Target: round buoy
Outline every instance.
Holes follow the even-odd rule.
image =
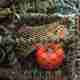
[[[63,65],[64,57],[64,51],[60,44],[58,43],[51,43],[47,44],[47,46],[43,45],[40,44],[40,47],[39,45],[36,47],[36,51],[35,56],[36,56],[36,60],[40,67],[44,69],[49,69],[50,70],[55,69],[61,65],[62,63]]]

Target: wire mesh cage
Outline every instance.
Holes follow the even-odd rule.
[[[28,50],[27,50],[27,47],[25,48],[23,47],[23,50],[22,51],[24,52],[24,54],[20,54],[20,52],[18,52],[19,51],[19,48],[20,48],[20,51],[22,48],[19,47],[19,45],[17,46],[17,50],[18,50],[17,53],[23,56],[26,54],[27,57],[29,54],[27,54],[29,50],[30,49],[30,51],[32,50],[33,53],[32,55],[33,55],[33,57],[34,59],[30,60],[30,62],[28,62],[27,66],[31,63],[32,63],[32,61],[34,60],[34,61],[32,65],[33,65],[33,68],[30,69],[31,70],[31,74],[32,74],[32,80],[34,80],[37,79],[38,80],[38,79],[41,79],[41,80],[50,80],[51,79],[52,80],[53,79],[57,80],[58,79],[59,80],[60,79],[60,80],[64,80],[65,79],[65,80],[68,79],[68,78],[65,76],[67,72],[66,72],[66,70],[65,70],[67,66],[69,67],[70,70],[72,67],[71,66],[73,66],[72,62],[69,63],[68,60],[71,61],[72,57],[75,55],[75,51],[72,55],[71,57],[69,57],[70,55],[68,54],[69,52],[65,53],[65,57],[67,56],[67,58],[65,58],[67,60],[67,63],[64,63],[63,66],[61,66],[60,68],[54,71],[53,69],[52,71],[45,71],[45,70],[43,70],[38,67],[38,65],[35,63],[35,58],[34,58],[34,50],[32,48],[30,49],[30,47],[29,46],[31,46],[34,40],[35,43],[43,41],[42,42],[45,42],[48,41],[50,38],[47,38],[48,36],[46,36],[46,33],[43,33],[47,31],[48,32],[49,27],[52,27],[51,29],[53,29],[53,28],[57,28],[57,26],[59,26],[59,25],[65,25],[65,26],[68,30],[70,32],[70,34],[67,33],[67,34],[64,35],[66,36],[63,41],[66,45],[69,46],[67,45],[68,43],[71,44],[72,43],[66,42],[66,41],[70,41],[71,40],[71,41],[74,40],[73,37],[75,33],[75,24],[73,24],[75,22],[75,18],[74,17],[71,17],[71,18],[62,18],[62,19],[58,18],[58,20],[55,21],[47,24],[41,25],[41,26],[39,26],[37,25],[37,26],[33,26],[33,27],[30,26],[29,28],[27,25],[22,26],[20,28],[18,27],[18,29],[17,29],[17,34],[16,34],[18,39],[17,40],[19,40],[20,39],[20,36],[23,36],[23,38],[25,41],[28,41],[28,43],[25,44],[25,45],[28,45],[29,48],[28,48]],[[56,39],[56,40],[59,40],[59,35],[58,38],[54,37],[52,40]],[[68,26],[73,25],[72,28]],[[74,45],[74,42],[72,42],[73,44],[72,46],[76,46]],[[26,71],[25,74],[28,74],[28,72]],[[18,42],[18,44],[23,42]],[[27,51],[24,52],[25,49],[26,49]],[[34,32],[36,32],[35,34],[33,34]],[[32,40],[28,40],[28,39],[32,39]],[[36,40],[39,39],[38,41],[35,41]],[[21,45],[23,45],[24,46],[23,44],[25,43],[22,44],[20,45],[22,47]],[[38,38],[35,38],[35,37],[38,37]],[[30,41],[31,43],[29,43],[29,41]],[[65,67],[65,65],[68,65]],[[70,23],[68,24],[69,21]],[[33,40],[34,37],[35,39]],[[69,64],[71,65],[70,67]],[[38,34],[38,32],[40,33]],[[19,36],[19,34],[21,35]],[[27,44],[30,44],[30,45]],[[67,49],[67,46],[66,49]],[[25,61],[22,61],[25,62]],[[68,71],[68,68],[67,68]],[[70,75],[71,78],[71,75]],[[74,20],[74,22],[73,21]],[[71,30],[73,30],[71,31]],[[42,39],[40,40],[40,39]],[[44,40],[46,40],[44,41]],[[69,59],[69,58],[71,58]],[[51,25],[52,25],[52,26]],[[70,31],[69,30],[70,30]],[[40,31],[41,31],[41,32]],[[50,31],[51,32],[51,31]],[[25,34],[24,34],[25,33]],[[32,34],[31,34],[32,33]],[[28,35],[28,36],[27,36]],[[68,37],[67,37],[68,36]],[[70,37],[69,37],[70,36]],[[69,50],[70,51],[70,50]],[[22,52],[21,52],[22,53]],[[27,52],[27,53],[26,52]],[[31,54],[30,54],[31,55]],[[73,54],[74,54],[74,55]],[[29,57],[28,57],[29,58]],[[27,59],[27,58],[26,58]],[[23,64],[22,64],[23,65]],[[73,71],[72,71],[73,72]],[[70,72],[69,72],[70,73]],[[31,77],[30,78],[31,78]]]

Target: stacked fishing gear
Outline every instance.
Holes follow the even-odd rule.
[[[79,64],[80,62],[79,58],[79,54],[80,48],[79,50],[80,45],[79,36],[80,36],[79,29],[78,31],[80,24],[80,20],[79,16],[80,12],[80,7],[79,5],[80,1],[78,0],[0,0],[0,80],[4,79],[5,80],[9,79],[10,80],[79,80],[80,78]],[[13,67],[5,66],[7,65],[11,65]],[[3,74],[4,72],[4,77],[6,78],[3,78]]]

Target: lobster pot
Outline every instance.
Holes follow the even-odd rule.
[[[80,1],[76,0],[67,0],[69,1],[63,0],[55,0],[56,8],[56,12],[60,13],[61,14],[66,15],[64,14],[68,15],[71,14],[69,15],[75,14],[79,14],[80,12],[80,5],[79,7]],[[74,7],[73,8],[73,6],[74,6]]]
[[[67,0],[69,1],[65,0],[43,0],[45,1],[40,0],[36,1],[38,0],[20,0],[22,1],[16,0],[16,3],[15,8],[17,12],[19,17],[22,19],[24,19],[25,22],[25,18],[28,19],[26,17],[32,16],[30,17],[35,16],[39,16],[43,15],[43,16],[47,15],[51,16],[51,15],[59,13],[58,16],[60,14],[64,16],[64,15],[68,15],[66,16],[71,15],[72,17],[72,14],[78,14],[79,16],[80,10],[80,4],[79,6],[80,2],[79,0]]]
[[[15,63],[16,62],[15,49],[15,38],[12,38],[12,34],[5,34],[5,36],[0,35],[2,39],[2,42],[0,44],[0,48],[1,52],[0,53],[1,57],[0,60],[0,64],[10,64],[10,65]],[[10,43],[10,40],[14,40],[12,41]],[[7,43],[6,41],[7,39]],[[9,41],[9,42],[8,43],[8,41]],[[6,51],[5,52],[5,50],[6,50]]]
[[[36,62],[35,55],[34,57],[35,53],[35,52],[32,46],[33,44],[40,43],[47,43],[51,41],[59,41],[59,39],[60,39],[58,34],[56,33],[58,35],[54,35],[54,33],[55,29],[59,28],[59,27],[60,25],[64,26],[65,33],[64,37],[65,39],[63,39],[60,43],[64,44],[64,41],[67,41],[65,40],[69,38],[66,38],[66,36],[69,36],[68,28],[67,26],[67,22],[68,22],[66,17],[62,18],[61,18],[57,16],[53,17],[53,18],[51,22],[47,21],[49,22],[46,24],[45,23],[41,25],[39,24],[35,25],[35,24],[32,26],[25,24],[27,23],[17,26],[16,29],[16,44],[17,42],[16,49],[16,54],[18,55],[20,63],[21,63],[21,68],[22,66],[21,72],[23,72],[25,77],[25,80],[27,79],[27,80],[31,79],[32,80],[65,80],[63,79],[67,80],[67,78],[64,71],[64,63],[56,69],[54,70],[45,70],[39,67],[39,66]],[[47,34],[48,32],[53,33],[50,36]],[[48,18],[49,20],[51,19],[49,18]],[[62,27],[60,27],[60,28],[64,28]],[[22,58],[23,57],[25,58]]]
[[[12,32],[10,27],[12,26],[8,27],[10,26],[6,23],[4,23],[8,26],[3,25],[5,24],[0,24],[0,62],[1,66],[3,63],[4,65],[7,64],[5,65],[9,64],[10,64],[10,65],[15,63],[16,61],[15,48],[16,44],[16,40],[15,35],[12,29]]]
[[[68,29],[72,31],[70,31],[71,35],[72,33],[71,40],[69,40],[68,46],[66,46],[65,52],[66,50],[66,55],[65,62],[66,60],[65,64],[66,69],[65,73],[67,70],[68,79],[72,80],[76,80],[80,79],[80,76],[79,71],[80,73],[79,68],[79,62],[80,64],[79,58],[80,60],[79,53],[79,49],[80,51],[79,46],[80,46],[79,35],[80,37],[79,28],[79,20],[80,20],[79,16],[74,16],[76,17],[69,17],[68,20],[70,23],[68,26],[70,26],[68,27],[73,29]],[[71,26],[69,25],[73,24],[73,26]],[[74,20],[71,20],[72,19]],[[74,36],[75,36],[75,37],[74,38]]]
[[[72,17],[66,17],[62,18],[57,16],[58,17],[53,17],[52,21],[47,23],[43,22],[45,23],[41,25],[41,24],[34,25],[32,26],[25,23],[24,25],[22,22],[22,26],[19,22],[18,24],[20,25],[16,26],[16,31],[12,30],[13,29],[9,27],[12,25],[6,27],[1,25],[0,28],[0,51],[2,52],[0,52],[2,56],[1,57],[0,63],[3,64],[14,64],[12,68],[1,68],[0,66],[0,77],[3,77],[3,72],[4,74],[5,72],[4,76],[8,78],[8,79],[15,80],[15,79],[18,80],[78,80],[80,76],[79,69],[79,49],[80,51],[79,47],[80,43],[79,42],[79,30],[77,33],[77,27],[76,23],[78,23],[78,20],[76,20],[76,16]],[[63,45],[64,51],[64,56],[65,56],[63,64],[62,64],[56,68],[51,70],[45,70],[39,66],[39,65],[36,60],[35,55],[35,47],[34,49],[33,44],[42,43],[42,44],[51,42],[52,41],[56,41]],[[59,32],[62,31],[64,32],[65,30],[65,34],[63,36],[59,35],[58,31],[59,29]],[[48,19],[50,19],[49,17]],[[54,34],[55,33],[57,34]]]

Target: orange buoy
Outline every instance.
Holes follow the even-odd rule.
[[[64,59],[64,51],[60,44],[58,43],[50,43],[48,44],[46,45],[48,46],[43,45],[36,47],[36,51],[37,50],[35,54],[37,63],[38,63],[41,68],[45,69],[49,69],[50,70],[55,69],[61,65],[63,63]]]

